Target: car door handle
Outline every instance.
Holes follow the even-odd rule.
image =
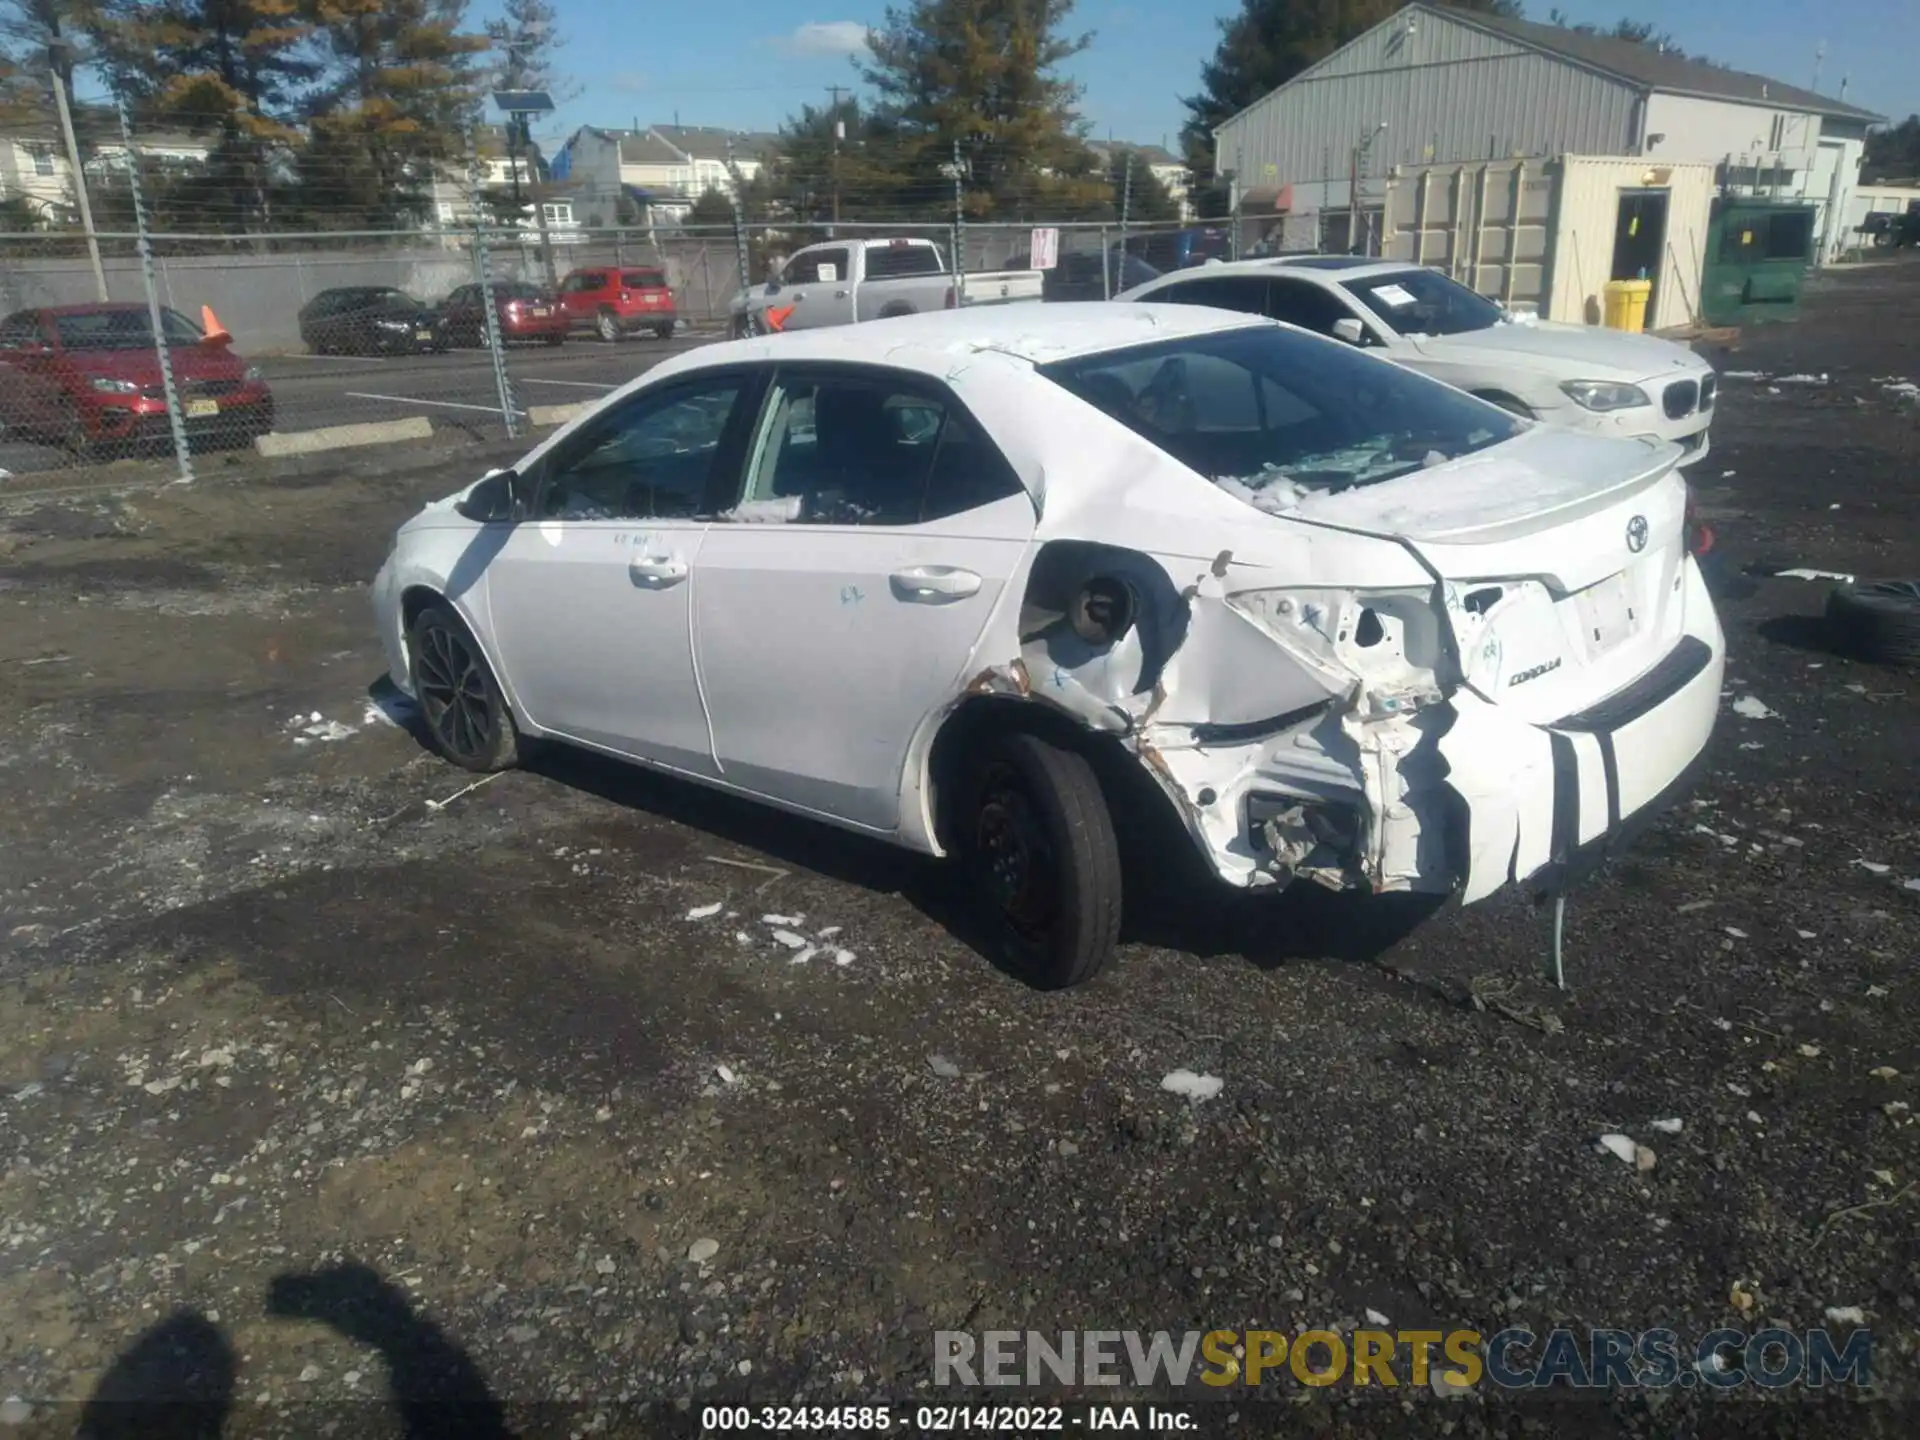
[[[656,587],[664,587],[679,583],[687,578],[690,570],[686,562],[666,557],[636,556],[629,563],[630,577]]]
[[[834,292],[837,298],[846,298],[850,293],[850,291],[846,289],[839,289]]]
[[[943,566],[920,566],[892,573],[889,578],[894,594],[901,600],[917,603],[936,603],[968,597],[978,592],[982,584],[980,575],[968,570]]]

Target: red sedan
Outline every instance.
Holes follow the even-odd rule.
[[[536,342],[559,346],[567,336],[569,324],[566,314],[547,292],[527,282],[496,282],[492,287],[497,321],[503,343]],[[486,337],[482,289],[477,283],[458,287],[444,300],[441,309],[454,344],[484,346]]]
[[[0,426],[27,439],[83,452],[132,448],[170,438],[170,424],[148,308],[144,303],[108,303],[21,310],[0,321]],[[231,337],[219,329],[209,333],[169,308],[160,314],[189,437],[244,444],[273,428],[274,400],[258,369],[231,351]]]

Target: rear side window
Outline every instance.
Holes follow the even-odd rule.
[[[930,276],[943,274],[941,259],[931,245],[895,245],[869,248],[866,253],[866,279],[873,280],[917,276]],[[1025,268],[1024,264],[1013,268]]]
[[[624,288],[633,289],[653,289],[666,288],[667,282],[663,272],[649,269],[625,271],[621,276],[621,283]]]
[[[1205,306],[1254,314],[1265,314],[1267,283],[1263,278],[1227,276],[1180,282],[1164,287],[1143,298],[1151,302],[1170,303]]]
[[[605,289],[607,285],[607,277],[601,272],[585,272],[568,277],[561,289],[572,292],[591,292]]]

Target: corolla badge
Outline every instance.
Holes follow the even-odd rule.
[[[1649,535],[1649,525],[1645,516],[1636,514],[1629,521],[1626,528],[1626,539],[1629,550],[1635,554],[1645,550]]]

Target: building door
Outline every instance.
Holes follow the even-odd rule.
[[[1666,189],[1633,189],[1620,192],[1610,280],[1648,279],[1655,284],[1646,306],[1649,326],[1657,304],[1662,263],[1664,256],[1669,194]]]

